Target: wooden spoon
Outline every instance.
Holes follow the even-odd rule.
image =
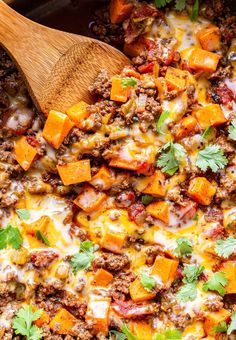
[[[87,88],[93,84],[95,78],[99,71],[104,68],[112,75],[120,72],[124,66],[130,63],[129,59],[119,51],[109,45],[94,39],[60,31],[46,27],[31,21],[16,12],[0,0],[0,43],[10,54],[23,73],[28,86],[29,91],[38,109],[46,113],[51,109],[54,109],[63,112],[70,106],[81,100],[92,103],[92,97]]]

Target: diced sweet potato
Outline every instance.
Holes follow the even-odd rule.
[[[104,165],[102,165],[102,166],[99,170],[92,178],[90,181],[90,184],[97,188],[99,188],[102,190],[108,190],[111,186],[114,183],[115,179],[111,174],[108,168]]]
[[[206,128],[210,126],[217,126],[226,122],[227,120],[225,117],[223,112],[219,104],[211,104],[204,107],[203,107],[195,112],[195,115],[201,127],[205,129]]]
[[[115,253],[119,253],[118,254],[122,253],[122,248],[125,242],[125,239],[126,237],[124,233],[115,233],[108,231],[106,231],[101,241],[101,247]]]
[[[38,319],[34,321],[34,324],[39,327],[41,327],[45,324],[49,324],[50,320],[49,314],[45,311],[43,311],[41,315]]]
[[[114,76],[112,79],[112,85],[110,99],[114,101],[123,102],[125,103],[127,101],[130,89],[128,88],[130,87],[123,87],[122,84],[122,78],[118,77],[119,76]]]
[[[203,49],[207,50],[208,51],[215,51],[220,49],[220,36],[221,36],[219,27],[213,26],[209,26],[207,27],[206,27],[197,32],[197,37]]]
[[[175,89],[180,91],[185,89],[186,83],[186,79],[187,77],[185,71],[183,71],[179,69],[171,67],[168,67],[167,70],[165,77],[167,83],[169,88],[171,89]]]
[[[120,23],[127,19],[131,13],[133,6],[133,2],[130,0],[111,0],[110,5],[110,19],[112,24]]]
[[[108,285],[112,280],[113,279],[113,275],[109,272],[108,271],[101,268],[97,270],[94,276],[94,285],[99,286],[104,286],[104,287]]]
[[[212,199],[216,192],[216,188],[204,177],[195,177],[195,178],[191,180],[189,186],[188,191],[187,191],[190,197],[192,198],[197,202],[203,205],[208,205],[211,203]]]
[[[61,179],[64,185],[68,185],[75,184],[91,180],[90,160],[80,160],[80,161],[68,163],[64,165],[57,165],[57,169],[59,173]]]
[[[107,196],[105,193],[95,190],[92,186],[88,185],[86,185],[81,192],[74,201],[74,203],[78,206],[84,211],[88,213],[89,213],[99,208],[101,205],[105,200]]]
[[[140,166],[138,162],[136,160],[132,161],[128,161],[120,159],[120,158],[117,157],[113,159],[112,158],[109,164],[109,166],[113,167],[118,168],[129,170],[136,171],[138,170]]]
[[[72,122],[74,122],[76,126],[80,128],[81,126],[81,122],[89,116],[89,112],[87,111],[87,107],[89,106],[86,102],[82,101],[79,102],[68,109],[67,108],[66,113]]]
[[[229,294],[236,294],[236,261],[228,261],[224,263],[223,262],[222,270],[225,274],[225,276],[228,280],[228,283],[226,287],[226,293]]]
[[[147,194],[151,195],[155,197],[161,197],[165,196],[166,191],[165,178],[164,174],[159,170],[156,170],[154,174],[154,175],[151,176],[151,180],[149,184],[147,186],[142,192],[145,194]]]
[[[151,324],[146,321],[141,321],[141,320],[139,321],[132,321],[129,323],[129,327],[131,331],[137,338],[137,339],[144,340],[152,340],[154,335],[155,331],[152,329]]]
[[[192,51],[189,58],[189,65],[191,69],[198,71],[214,72],[216,69],[220,58],[217,54],[210,52],[204,50],[199,48],[196,48],[192,50]]]
[[[142,285],[139,278],[136,278],[135,281],[132,282],[130,286],[130,293],[131,299],[135,302],[140,302],[149,300],[153,299],[156,295],[156,293],[147,291]]]
[[[69,118],[66,114],[57,111],[51,110],[47,118],[43,131],[43,136],[49,144],[51,144],[54,148],[58,149],[66,136],[74,125],[74,124]]]
[[[57,334],[66,335],[73,335],[72,329],[75,324],[76,324],[77,320],[74,316],[65,309],[64,308],[60,308],[57,312],[53,319],[51,321],[49,325],[52,330]]]
[[[31,249],[45,248],[46,246],[43,242],[37,239],[36,237],[29,234],[28,233],[26,237],[30,248]]]
[[[17,162],[19,163],[22,168],[26,171],[29,169],[33,162],[37,153],[37,149],[29,144],[27,141],[27,137],[23,136],[15,142],[15,144],[14,148]]]
[[[195,117],[191,115],[188,116],[182,119],[176,128],[175,135],[175,139],[178,140],[183,138],[189,135],[194,129],[197,123],[197,121]]]
[[[108,298],[101,298],[99,299],[91,299],[89,300],[86,314],[86,321],[92,321],[93,329],[97,332],[101,332],[107,334],[108,330],[108,316],[110,305],[110,299]]]
[[[179,261],[171,259],[166,258],[161,256],[157,256],[155,261],[151,270],[151,275],[157,275],[162,281],[165,286],[168,285],[172,285],[170,284],[174,281],[179,262]]]
[[[204,338],[205,332],[203,327],[203,323],[200,321],[194,321],[194,322],[185,328],[183,334],[182,332],[182,337],[187,339],[189,337],[193,337],[194,339],[195,340],[202,340],[200,339]]]
[[[31,235],[34,236],[37,230],[42,231],[40,232],[45,233],[47,230],[49,225],[50,225],[52,221],[51,221],[50,217],[45,215],[46,216],[42,216],[37,220],[29,224],[24,222],[22,223],[25,231],[26,233]]]
[[[169,205],[167,202],[163,201],[158,201],[160,202],[153,202],[148,205],[146,209],[147,212],[151,214],[153,217],[158,219],[167,224],[169,220]]]
[[[85,228],[89,227],[89,223],[88,216],[84,213],[86,212],[80,211],[75,215],[75,223],[81,227],[85,227]]]
[[[204,329],[207,335],[212,335],[212,328],[216,326],[223,321],[227,321],[231,315],[229,311],[223,308],[217,312],[212,312],[208,313],[205,319],[204,325]]]

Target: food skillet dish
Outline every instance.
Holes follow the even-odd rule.
[[[113,0],[108,12],[97,14],[91,28],[98,37],[106,41],[119,44],[132,59],[132,65],[125,67],[119,75],[111,76],[103,69],[89,89],[95,97],[93,106],[83,101],[76,103],[65,112],[37,112],[31,103],[20,76],[5,53],[1,51],[1,82],[0,103],[1,107],[0,182],[1,193],[0,266],[0,339],[100,339],[132,340],[187,339],[220,339],[235,338],[236,322],[236,209],[235,205],[236,179],[235,142],[236,138],[235,91],[235,18],[225,2],[215,1],[200,5],[178,1],[172,6],[160,1],[153,3]]]

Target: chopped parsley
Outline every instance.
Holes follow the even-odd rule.
[[[217,145],[211,145],[204,147],[206,148],[198,152],[197,161],[196,159],[196,164],[202,171],[206,171],[209,167],[213,172],[216,172],[221,169],[222,169],[227,165],[228,161],[224,154],[223,150]]]
[[[236,141],[236,119],[233,119],[231,122],[230,126],[229,124],[229,130],[228,128],[229,134],[229,138],[235,141]]]
[[[162,333],[157,333],[153,336],[152,340],[181,340],[182,338],[180,331],[176,329],[169,329]]]
[[[224,240],[221,240],[223,239],[218,240],[216,245],[215,247],[215,251],[217,254],[218,255],[224,258],[227,258],[233,254],[236,250],[236,239],[233,237],[231,236]]]
[[[199,0],[195,0],[195,2],[192,8],[191,19],[192,21],[196,21],[198,17],[199,7]],[[185,9],[186,5],[186,0],[175,0],[175,9],[181,11]],[[162,8],[164,7],[172,1],[173,0],[154,0],[154,2],[157,8]]]
[[[94,260],[94,246],[93,242],[87,240],[83,242],[81,242],[80,247],[80,251],[71,258],[71,264],[73,273],[76,274],[78,271],[90,268],[91,265],[93,260]]]
[[[222,296],[224,296],[225,292],[226,292],[225,287],[227,285],[228,281],[226,278],[224,273],[222,272],[216,272],[207,282],[203,284],[203,291],[207,292],[209,290],[216,291]]]
[[[160,167],[163,172],[169,174],[171,177],[178,169],[180,160],[184,158],[186,156],[186,152],[183,146],[179,143],[167,142],[161,149],[161,154],[158,160],[157,161],[157,166]]]
[[[6,246],[10,246],[16,250],[20,248],[23,243],[23,239],[22,237],[19,229],[11,226],[9,223],[6,228],[2,229],[0,229],[0,250],[6,248],[8,247]]]
[[[177,300],[184,302],[190,301],[194,300],[197,296],[197,282],[200,275],[203,272],[204,268],[203,266],[193,265],[185,265],[184,268],[184,274],[183,283],[185,283],[185,285],[181,287],[181,288],[176,295]]]
[[[136,336],[133,335],[129,328],[126,324],[123,324],[123,325],[121,329],[123,333],[126,336],[127,340],[138,340]]]
[[[47,237],[39,230],[37,230],[36,233],[36,238],[40,241],[42,241],[45,245],[50,246],[50,243]]]
[[[182,256],[186,256],[192,253],[192,245],[191,241],[187,238],[185,237],[181,237],[176,240],[177,246],[174,251],[174,255],[178,257]]]
[[[212,334],[219,333],[223,333],[227,332],[227,329],[228,327],[225,321],[220,322],[218,325],[217,325],[213,327],[210,333]]]
[[[231,322],[229,326],[227,331],[227,335],[230,335],[232,332],[236,330],[236,312],[235,310],[231,316]]]
[[[126,77],[121,79],[121,83],[123,88],[126,88],[131,86],[132,87],[136,85],[137,84],[137,80],[135,78],[131,77]]]
[[[115,336],[115,340],[126,340],[127,338],[125,334],[121,332],[115,330],[111,330],[110,332],[109,330],[109,340],[113,340],[113,335]]]
[[[144,273],[142,273],[140,279],[140,281],[145,290],[150,291],[156,286],[156,282],[153,278],[149,276]]]
[[[19,218],[23,220],[28,220],[30,218],[30,214],[28,210],[26,209],[16,209],[16,212]]]
[[[154,198],[153,196],[149,195],[143,195],[141,198],[141,200],[144,205],[148,205],[149,203],[153,202]]]
[[[199,9],[199,0],[195,0],[195,2],[192,8],[191,19],[192,21],[196,21],[198,17]]]
[[[204,139],[207,139],[209,135],[210,135],[212,131],[212,127],[210,126],[206,128],[202,135],[203,140]]]
[[[164,111],[160,116],[157,122],[156,128],[157,126],[157,132],[160,134],[164,134],[162,130],[163,125],[165,121],[168,117],[170,113],[169,111]]]

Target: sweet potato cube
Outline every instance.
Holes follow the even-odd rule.
[[[204,50],[199,48],[194,48],[189,57],[189,65],[191,69],[198,71],[214,72],[216,69],[220,58],[217,54],[210,52]]]
[[[99,208],[101,205],[105,200],[107,196],[106,194],[98,191],[91,186],[90,185],[86,185],[81,192],[74,201],[74,203],[84,211],[87,213],[89,213]]]
[[[89,223],[88,216],[84,213],[86,212],[80,211],[75,215],[75,223],[81,227],[87,228],[89,227]]]
[[[27,142],[27,138],[24,136],[23,136],[15,142],[15,144],[14,148],[17,162],[19,163],[22,168],[26,171],[29,169],[32,164],[37,153],[37,152],[36,148],[32,146]]]
[[[104,287],[108,285],[112,280],[113,279],[113,275],[109,272],[108,271],[101,268],[97,270],[94,276],[94,285],[98,286],[102,286]]]
[[[112,176],[108,168],[104,165],[99,169],[99,170],[92,178],[90,181],[90,184],[97,188],[99,188],[102,190],[108,190],[111,186],[113,183],[115,179]]]
[[[25,231],[26,233],[31,235],[34,236],[37,230],[43,233],[47,233],[46,232],[48,228],[52,222],[52,221],[49,216],[43,215],[45,216],[42,216],[37,220],[29,224],[24,222],[22,223]]]
[[[118,254],[122,253],[122,248],[125,242],[125,239],[126,237],[124,233],[115,233],[108,231],[106,231],[101,241],[101,247],[110,251]]]
[[[132,161],[128,161],[120,159],[121,158],[116,157],[110,161],[109,166],[113,167],[118,168],[129,170],[136,171],[138,170],[140,166],[138,162],[136,160]]]
[[[130,293],[131,299],[135,302],[140,302],[149,300],[153,299],[156,295],[156,293],[147,291],[142,285],[139,278],[136,278],[135,281],[132,282],[130,286]]]
[[[43,136],[49,144],[51,144],[54,148],[58,149],[66,136],[74,125],[74,124],[69,118],[66,114],[57,111],[51,110],[47,118],[43,131]]]
[[[183,338],[194,337],[194,340],[200,340],[205,337],[205,332],[203,326],[203,322],[199,321],[194,321],[193,323],[189,325],[185,328],[183,333],[182,334]]]
[[[231,315],[229,311],[223,308],[222,309],[216,312],[212,312],[208,313],[205,319],[204,325],[204,329],[207,335],[212,335],[212,328],[216,326],[223,321],[227,321]]]
[[[165,77],[167,83],[170,88],[173,89],[180,90],[180,91],[185,89],[186,83],[186,77],[187,77],[185,72],[179,69],[171,67],[168,67],[167,70]]]
[[[99,299],[91,299],[89,300],[86,314],[86,321],[92,321],[93,323],[93,327],[96,332],[101,332],[107,334],[108,330],[108,316],[110,305],[110,299],[108,298],[103,298]]]
[[[120,23],[127,19],[131,13],[133,6],[133,2],[129,0],[111,0],[110,5],[110,19],[112,24]]]
[[[40,317],[39,319],[38,317],[38,319],[34,321],[34,324],[39,327],[41,327],[45,324],[49,324],[50,319],[49,314],[45,311],[43,311]]]
[[[197,202],[203,205],[208,205],[211,203],[212,199],[216,192],[216,188],[204,177],[195,177],[195,178],[191,180],[187,191],[190,197],[192,198]]]
[[[90,160],[80,160],[80,161],[68,163],[64,165],[57,165],[57,169],[61,179],[64,185],[68,185],[75,184],[91,180]]]
[[[157,256],[155,261],[151,270],[151,275],[157,275],[162,281],[164,285],[172,285],[170,284],[174,281],[176,272],[178,267],[179,261],[171,259],[166,258],[161,256]]]
[[[152,175],[150,179],[150,183],[147,186],[142,192],[145,194],[147,194],[151,195],[155,197],[161,197],[165,196],[166,191],[165,178],[164,174],[159,170],[156,170],[154,174],[155,175]]]
[[[195,117],[191,115],[189,115],[181,120],[176,129],[175,134],[175,139],[178,140],[183,138],[189,135],[194,129],[197,123],[197,121]]]
[[[154,331],[152,327],[151,328],[151,324],[146,321],[132,321],[129,323],[129,327],[131,331],[137,338],[137,339],[148,340],[152,340],[153,338]]]
[[[197,32],[197,37],[203,49],[209,51],[215,51],[220,49],[220,36],[221,38],[220,30],[218,27],[214,26],[210,26],[202,29]]]
[[[158,201],[160,202],[153,202],[148,205],[146,209],[147,212],[151,214],[151,216],[162,221],[163,222],[167,224],[169,220],[169,205],[167,202],[163,201]]]
[[[123,87],[122,84],[122,78],[118,77],[119,76],[114,76],[112,79],[112,85],[110,99],[114,101],[123,102],[125,103],[127,101],[130,89],[128,88],[130,87]]]
[[[53,319],[51,321],[49,325],[52,330],[57,334],[66,335],[73,335],[72,329],[75,324],[76,324],[77,320],[74,316],[65,309],[64,308],[60,308],[57,312]]]
[[[223,112],[219,104],[211,104],[204,107],[203,107],[195,112],[195,115],[201,127],[205,129],[206,128],[210,126],[217,126],[226,122],[227,120],[225,117]]]
[[[236,292],[236,261],[228,261],[224,263],[223,262],[222,270],[225,274],[225,276],[228,280],[228,283],[226,287],[226,293],[229,294],[235,294]]]
[[[82,101],[79,102],[68,109],[67,108],[66,113],[72,122],[74,122],[76,126],[80,128],[81,126],[81,122],[89,116],[89,112],[87,111],[87,107],[89,106],[86,102]]]

